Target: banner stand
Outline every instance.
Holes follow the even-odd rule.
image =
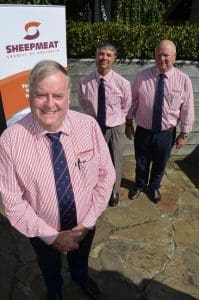
[[[2,99],[1,94],[0,92],[0,136],[1,134],[7,127],[5,115],[3,107]]]

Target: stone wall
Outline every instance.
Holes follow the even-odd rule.
[[[193,130],[188,140],[188,144],[183,148],[178,150],[174,147],[172,151],[172,155],[177,156],[186,156],[192,153],[195,149],[199,143],[199,123],[198,119],[199,115],[199,62],[177,61],[176,66],[190,77],[193,85],[195,101],[196,119]],[[68,59],[68,68],[72,81],[71,107],[71,108],[76,110],[80,110],[80,109],[77,97],[77,90],[78,84],[80,77],[85,75],[89,73],[95,69],[95,59]],[[137,72],[154,64],[153,60],[148,61],[132,60],[118,60],[114,65],[114,69],[119,73],[126,78],[131,81],[135,78]],[[124,156],[130,155],[134,154],[133,142],[130,142],[124,135]]]

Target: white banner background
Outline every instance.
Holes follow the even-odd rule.
[[[1,22],[0,39],[0,80],[1,78],[0,90],[7,121],[11,116],[28,107],[27,94],[27,79],[30,71],[35,64],[39,61],[46,59],[56,60],[65,67],[67,66],[66,28],[65,7],[61,6],[29,5],[0,5],[0,18]]]
[[[31,69],[36,62],[43,59],[51,59],[56,60],[65,66],[67,65],[66,42],[66,31],[65,6],[45,6],[23,5],[0,5],[0,18],[1,22],[0,39],[0,51],[1,55],[0,62],[0,79],[1,79],[24,70]],[[22,45],[21,48],[24,48],[23,45],[32,43],[47,43],[51,42],[57,41],[57,47],[55,48],[35,50],[36,49],[25,51],[15,51],[11,53],[7,53],[6,46],[13,45]],[[37,29],[39,32],[38,38],[30,40],[24,39],[24,38],[28,33],[34,35]],[[27,33],[25,29],[25,25],[31,22],[37,22],[41,24],[37,27],[30,27]]]

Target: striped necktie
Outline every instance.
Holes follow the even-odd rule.
[[[105,97],[105,91],[104,80],[102,77],[99,82],[98,93],[98,103],[97,120],[99,125],[101,129],[103,134],[107,133],[106,132],[106,114]]]
[[[59,139],[60,139],[61,132],[56,133],[46,133],[47,137],[49,138],[51,142],[52,159],[55,181],[56,189],[59,207],[60,215],[60,220],[61,230],[71,229],[77,225],[76,207],[75,202],[73,190],[66,158],[63,147]]]
[[[166,75],[164,74],[160,74],[159,76],[158,85],[157,85],[155,97],[153,110],[152,129],[152,131],[156,133],[161,131],[162,123],[162,112],[163,108],[164,90],[165,79]]]

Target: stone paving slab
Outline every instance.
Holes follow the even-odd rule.
[[[118,207],[112,208],[107,208],[102,217],[98,220],[96,234],[89,260],[90,273],[102,290],[102,300],[199,300],[199,187],[198,166],[194,163],[186,163],[182,160],[178,161],[173,160],[169,162],[161,187],[162,199],[159,204],[153,204],[143,192],[138,199],[132,201],[128,199],[128,192],[134,183],[135,162],[133,158],[124,157],[123,170],[123,176],[120,193],[120,203]],[[27,239],[13,229],[3,216],[3,211],[1,207],[0,222],[0,284],[1,300],[45,300],[45,288],[43,278],[37,263],[35,254]],[[63,255],[64,300],[84,300],[88,299],[77,285],[70,281],[70,276],[65,257]]]

